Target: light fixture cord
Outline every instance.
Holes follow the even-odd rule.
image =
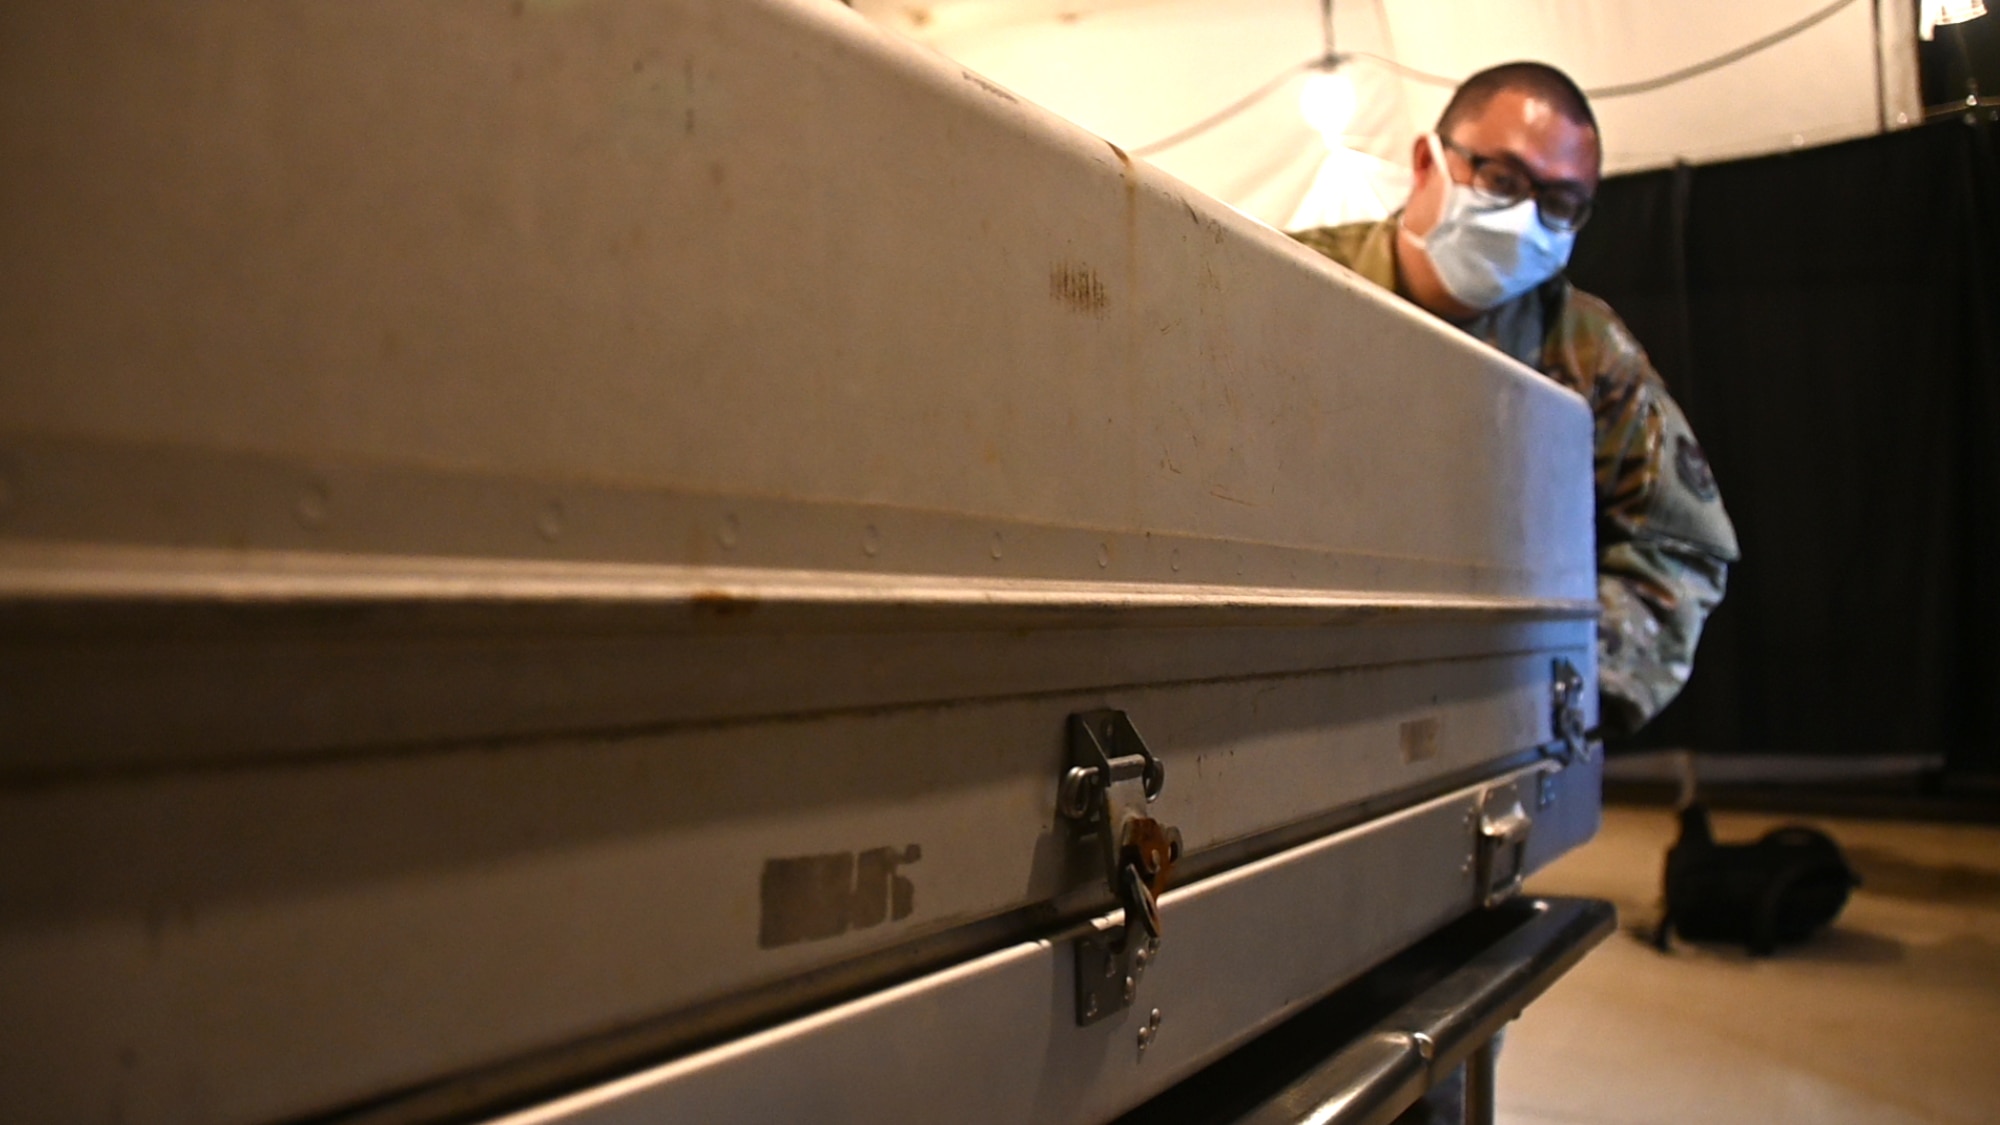
[[[1783,28],[1740,47],[1654,78],[1584,90],[1593,101],[1651,92],[1702,76],[1793,38],[1833,16],[1856,0],[1833,0],[1828,5]],[[1159,140],[1131,149],[1133,155],[1146,156],[1168,149],[1209,131],[1270,96],[1301,72],[1331,69],[1331,65],[1344,60],[1333,54],[1333,0],[1321,0],[1325,53],[1319,57],[1288,68],[1251,93],[1210,116]],[[1345,59],[1363,58],[1411,81],[1454,90],[1461,80],[1419,70],[1372,52],[1353,51]]]

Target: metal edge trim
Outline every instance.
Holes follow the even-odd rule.
[[[372,604],[684,606],[725,611],[733,606],[810,609],[1007,610],[1062,612],[1192,611],[1203,617],[1245,613],[1356,615],[1394,613],[1478,617],[1592,618],[1599,612],[1593,600],[1111,581],[1104,582],[714,566],[479,560],[308,552],[15,545],[0,546],[0,604],[226,603],[231,605]]]

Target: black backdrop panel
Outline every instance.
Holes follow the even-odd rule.
[[[1702,644],[1692,685],[1633,745],[1812,753],[1945,753],[1954,769],[2000,771],[2000,457],[2000,169],[1995,169],[1995,129],[1956,121],[1783,156],[1617,177],[1604,183],[1596,213],[1580,238],[1570,276],[1614,304],[1646,345],[1704,440],[1745,551]]]

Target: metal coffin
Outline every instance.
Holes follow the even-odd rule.
[[[677,1065],[1008,965],[1007,1011],[986,1030],[1072,1060],[1047,1069],[902,1016],[901,1043],[845,1072],[859,1093],[939,1063],[1045,1121],[1108,1117],[1484,899],[1595,828],[1595,769],[1574,738],[1594,718],[1589,413],[1581,401],[1104,144],[828,3],[484,4],[123,3],[21,4],[0,21],[0,636],[0,1007],[10,1014],[0,1096],[23,1120],[248,1123],[309,1117],[437,1121],[506,1110],[651,1064]],[[1086,1018],[1077,950],[1122,948],[1123,902],[1090,822],[1058,809],[1076,755],[1073,715],[1122,713],[1166,780],[1142,815],[1178,833],[1155,972]],[[1174,1030],[1148,1058],[1102,1048],[1179,988]],[[1197,980],[1224,981],[1242,1004],[1189,1000]]]

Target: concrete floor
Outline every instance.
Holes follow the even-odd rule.
[[[2000,1124],[2000,828],[1716,813],[1716,837],[1726,843],[1753,838],[1778,822],[1806,820],[1834,835],[1865,882],[1833,929],[1810,944],[1767,959],[1751,959],[1739,949],[1679,945],[1670,957],[1655,952],[1637,935],[1658,917],[1660,863],[1676,827],[1666,808],[1609,808],[1600,838],[1535,878],[1533,891],[1601,897],[1618,904],[1622,928],[1512,1026],[1501,1057],[1498,1089],[1501,1125],[1723,1125],[1798,1122],[1817,1125]]]

